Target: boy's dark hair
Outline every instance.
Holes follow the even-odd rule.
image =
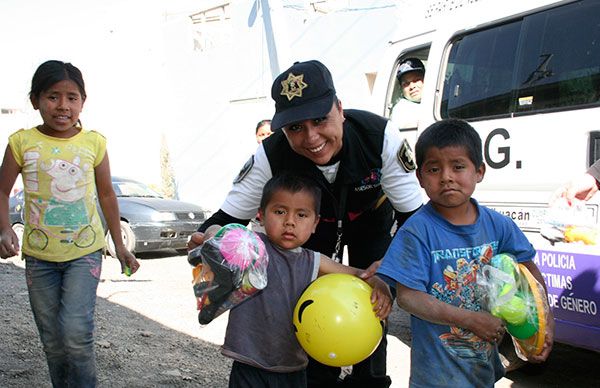
[[[50,60],[41,64],[37,69],[32,78],[31,89],[29,94],[30,98],[38,99],[43,92],[49,89],[58,82],[68,80],[75,82],[83,99],[86,99],[85,85],[81,71],[76,67],[70,63],[66,63],[58,60]]]
[[[444,119],[433,124],[426,128],[419,137],[416,144],[415,149],[417,167],[419,172],[423,163],[426,152],[431,148],[442,148],[454,146],[460,146],[465,148],[469,158],[478,169],[483,163],[482,148],[482,144],[480,136],[470,124],[463,120],[455,119]]]
[[[319,214],[321,202],[321,190],[315,181],[309,177],[288,172],[282,172],[271,178],[265,185],[263,189],[260,205],[260,208],[263,212],[277,190],[282,190],[287,191],[292,193],[296,193],[301,191],[305,191],[312,195],[314,202],[314,209],[316,214]]]

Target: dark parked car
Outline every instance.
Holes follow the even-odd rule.
[[[187,241],[189,237],[209,215],[208,211],[197,205],[177,200],[165,199],[146,185],[132,179],[117,177],[112,177],[112,184],[118,200],[121,222],[121,230],[126,248],[135,253],[173,249],[182,253],[187,250]],[[10,221],[17,235],[21,238],[24,229],[22,216],[23,198],[23,190],[10,198],[9,205]],[[114,245],[108,233],[106,235],[108,252],[115,257]]]
[[[23,192],[22,190],[14,195],[9,197],[9,219],[11,223],[13,229],[19,238],[19,242],[21,243],[22,238],[24,230],[23,220],[22,216],[23,200]]]

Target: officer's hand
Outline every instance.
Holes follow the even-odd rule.
[[[191,235],[189,240],[187,244],[188,252],[198,246],[202,244],[207,240],[211,238],[221,229],[221,225],[214,224],[207,228],[204,233],[200,232],[195,232]]]
[[[189,251],[200,245],[204,243],[205,239],[205,234],[201,232],[194,232],[190,237],[190,238],[187,244],[188,251]]]
[[[367,279],[371,277],[376,273],[378,269],[381,264],[381,260],[377,261],[373,262],[368,268],[364,270],[363,275],[362,273],[360,277],[364,279]]]

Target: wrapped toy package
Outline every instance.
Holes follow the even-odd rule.
[[[512,337],[517,355],[523,360],[527,360],[529,356],[540,354],[543,348],[545,337],[547,317],[549,310],[544,289],[523,264],[518,264],[511,255],[502,253],[493,257],[488,264],[482,266],[477,281],[480,286],[487,309],[491,314],[504,320],[507,326],[507,331]]]
[[[268,256],[263,242],[258,235],[240,224],[228,224],[220,229],[215,236],[189,252],[188,261],[193,267],[193,286],[199,312],[198,319],[201,324],[207,324],[218,316],[247,299],[266,287],[267,283],[267,274]]]
[[[595,223],[594,213],[585,207],[585,202],[577,200],[570,203],[564,198],[557,198],[551,205],[544,220],[544,223],[540,231],[541,235],[553,244],[557,242],[574,243],[582,243],[588,245],[595,245],[600,244],[600,231]]]

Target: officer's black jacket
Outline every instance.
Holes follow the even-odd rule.
[[[304,247],[332,255],[336,242],[337,220],[343,216],[344,231],[353,226],[355,220],[369,218],[368,223],[361,222],[362,226],[377,225],[391,218],[393,210],[391,206],[387,206],[388,211],[374,213],[370,211],[380,203],[384,193],[381,186],[382,150],[387,119],[369,112],[358,110],[344,110],[345,119],[343,137],[343,146],[339,156],[340,164],[335,181],[331,185],[312,161],[292,150],[283,132],[279,130],[262,142],[273,174],[283,171],[289,171],[310,176],[319,184],[323,193],[320,212],[321,219],[316,231]],[[233,222],[247,224],[249,220],[239,220],[220,210],[201,226],[199,230],[203,231],[213,224],[223,225]],[[341,194],[343,186],[346,186],[345,210],[340,213],[340,202],[344,202]],[[403,222],[410,213],[396,213],[396,218]]]

